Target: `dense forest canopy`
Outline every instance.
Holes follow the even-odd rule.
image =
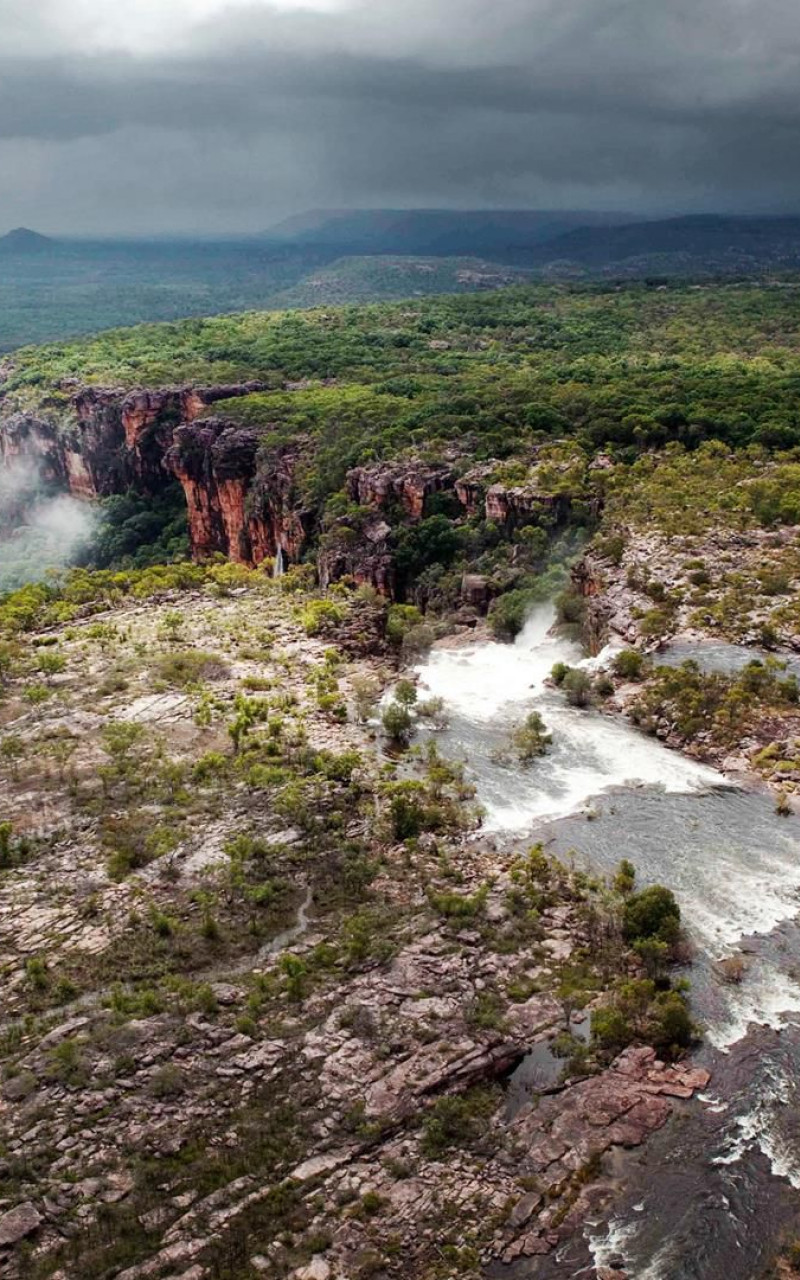
[[[224,383],[256,378],[285,392],[286,383],[309,380],[312,385],[280,395],[259,395],[225,408],[251,423],[294,431],[322,429],[353,457],[369,451],[391,452],[403,443],[433,448],[444,441],[468,438],[477,456],[505,455],[532,438],[573,435],[592,449],[605,444],[640,450],[677,440],[691,446],[711,437],[739,446],[753,442],[776,448],[799,444],[800,322],[794,286],[639,286],[620,287],[524,286],[483,294],[294,313],[250,313],[105,332],[90,339],[21,350],[9,360],[3,391],[4,409],[33,409],[56,416],[78,383],[125,387]]]
[[[495,594],[553,588],[547,565],[561,564],[587,532],[596,532],[601,509],[605,526],[654,523],[670,533],[689,533],[714,523],[775,525],[795,522],[800,514],[800,318],[794,286],[665,285],[655,282],[621,286],[523,286],[474,295],[291,313],[256,312],[104,332],[91,339],[22,350],[8,360],[0,407],[6,415],[22,409],[59,425],[70,421],[69,404],[77,386],[128,388],[259,382],[266,389],[214,403],[207,412],[260,436],[260,467],[268,476],[278,446],[294,450],[293,501],[312,512],[315,539],[307,551],[358,537],[365,516],[347,495],[347,471],[369,462],[411,458],[446,464],[459,475],[479,466],[481,484],[527,485],[569,499],[557,519],[527,516],[531,527],[502,530],[479,510],[466,517],[445,494],[427,504],[420,524],[410,526],[401,513],[387,512],[393,528],[389,540],[401,594],[414,584],[417,604],[453,607],[466,569],[490,575]],[[114,499],[83,561],[97,566],[142,565],[186,554],[185,525],[175,493],[157,510],[131,495]],[[517,595],[506,604],[513,633],[531,599]]]

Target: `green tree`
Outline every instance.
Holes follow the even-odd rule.
[[[626,900],[623,915],[623,930],[626,940],[633,942],[640,940],[658,939],[670,945],[676,941],[680,930],[680,910],[672,890],[660,885],[653,885],[629,896]]]
[[[408,746],[413,732],[413,722],[412,717],[407,707],[396,701],[392,701],[384,708],[381,718],[383,729],[392,744],[398,747],[404,748]]]

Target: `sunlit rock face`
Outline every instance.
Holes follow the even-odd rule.
[[[36,474],[37,484],[51,490],[64,492],[80,500],[90,500],[133,489],[140,493],[157,494],[176,473],[167,461],[180,431],[193,423],[210,405],[263,389],[259,382],[201,388],[191,387],[125,391],[113,388],[65,386],[65,400],[44,417],[18,413],[0,419],[0,465],[7,475],[22,466]],[[221,498],[217,492],[201,493],[199,486],[192,489],[190,508],[194,552],[200,556],[207,550],[218,550],[242,560],[260,559],[271,551],[270,539],[254,525],[249,544],[241,535],[244,487],[251,478],[255,444],[248,462],[250,473],[238,477],[228,472],[226,481],[240,480],[239,489],[228,484]],[[213,510],[226,511],[214,525]],[[27,500],[21,492],[19,503],[21,515]]]
[[[193,553],[198,559],[219,551],[239,563],[257,564],[281,551],[287,560],[296,561],[306,546],[312,523],[312,512],[303,509],[296,497],[295,470],[298,454],[292,447],[275,450],[263,458],[259,456],[260,436],[256,430],[240,428],[225,419],[212,419],[182,425],[173,432],[173,443],[164,458],[164,466],[178,478],[186,496]]]
[[[395,464],[381,463],[355,468],[349,472],[347,479],[347,491],[352,500],[360,505],[383,508],[393,502],[399,503],[410,518],[419,520],[425,512],[425,503],[433,494],[453,488],[454,478],[452,470],[446,465],[427,465],[416,462]]]

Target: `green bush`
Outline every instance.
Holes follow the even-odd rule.
[[[536,594],[531,590],[518,589],[507,592],[493,601],[488,614],[488,622],[494,636],[499,640],[512,641],[521,631],[530,612],[537,600]]]
[[[639,940],[656,938],[669,944],[676,942],[680,927],[680,910],[672,890],[660,885],[652,885],[636,893],[630,894],[625,903],[623,915],[623,929],[626,940],[633,942]]]
[[[392,744],[398,747],[407,747],[413,733],[413,722],[412,717],[407,707],[396,701],[391,701],[383,710],[381,720],[384,731]]]
[[[621,650],[613,659],[612,667],[615,675],[622,679],[632,681],[638,681],[642,675],[645,661],[644,656],[640,651],[631,648]]]
[[[540,713],[534,710],[530,712],[523,723],[512,732],[512,740],[514,749],[521,763],[528,763],[534,759],[545,754],[552,742],[552,735],[548,730]]]
[[[565,675],[560,685],[564,689],[569,705],[577,707],[585,707],[590,704],[592,692],[592,680],[587,672],[578,668],[571,668]]]
[[[310,601],[301,612],[301,623],[309,636],[314,636],[331,633],[346,617],[346,608],[332,600],[322,599]]]
[[[472,1146],[487,1134],[489,1122],[498,1104],[498,1094],[492,1089],[474,1089],[461,1096],[440,1098],[424,1118],[422,1147],[423,1155],[436,1159],[454,1146]]]
[[[198,684],[205,680],[220,679],[226,675],[228,669],[225,663],[216,655],[193,649],[188,649],[167,654],[155,662],[154,673],[158,679],[172,686],[183,688]]]
[[[389,642],[394,646],[398,648],[402,645],[407,634],[420,626],[423,622],[423,614],[416,606],[404,604],[391,604],[387,613],[386,635]]]

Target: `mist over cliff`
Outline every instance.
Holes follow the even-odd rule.
[[[96,527],[97,517],[92,507],[64,493],[54,494],[47,489],[34,460],[25,458],[4,465],[0,471],[0,591],[12,589],[26,582],[41,580],[49,571],[69,565],[87,546]]]

